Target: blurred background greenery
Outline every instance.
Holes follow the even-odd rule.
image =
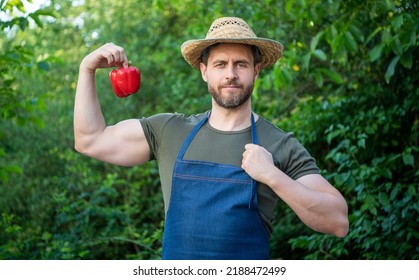
[[[105,118],[109,124],[128,118],[147,116],[163,112],[197,113],[209,109],[210,97],[199,73],[188,65],[181,56],[180,46],[185,40],[204,37],[212,20],[222,16],[236,16],[244,18],[260,37],[271,38],[282,42],[285,48],[284,56],[274,67],[262,71],[254,90],[254,110],[286,131],[292,131],[316,159],[324,175],[343,193],[349,204],[350,232],[342,239],[316,233],[305,227],[283,202],[276,209],[275,230],[271,240],[271,257],[277,259],[419,259],[418,198],[418,48],[419,4],[412,0],[389,1],[342,0],[234,1],[173,0],[119,1],[65,0],[35,1],[1,0],[0,25],[0,259],[160,259],[164,215],[157,166],[154,161],[141,167],[124,168],[92,160],[74,151],[72,122],[74,98],[79,63],[85,55],[106,42],[113,42],[124,47],[131,62],[142,71],[142,87],[139,93],[123,100],[114,96],[108,78],[108,70],[98,70],[97,85]]]

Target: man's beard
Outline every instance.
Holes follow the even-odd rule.
[[[242,93],[234,94],[224,97],[222,96],[221,91],[222,90],[224,86],[232,85],[237,86],[236,82],[232,82],[227,84],[219,86],[218,86],[216,90],[215,88],[208,85],[208,90],[211,94],[216,103],[221,107],[226,109],[235,110],[239,109],[239,108],[249,100],[252,94],[253,90],[253,85],[248,86],[244,88],[243,87],[237,88],[238,89],[242,89]]]

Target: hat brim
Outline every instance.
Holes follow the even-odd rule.
[[[202,52],[208,47],[215,44],[220,43],[232,43],[252,45],[256,46],[260,50],[261,56],[261,67],[266,68],[272,65],[281,58],[283,49],[283,45],[276,41],[270,39],[262,38],[233,38],[229,39],[223,38],[213,38],[211,39],[207,39],[189,40],[183,43],[181,47],[181,51],[184,58],[191,66],[199,70],[200,61]]]

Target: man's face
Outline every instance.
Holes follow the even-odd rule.
[[[221,107],[227,109],[237,109],[247,102],[251,96],[253,90],[253,86],[260,70],[260,64],[254,66],[254,59],[250,47],[242,44],[220,44],[210,49],[207,66],[201,62],[200,67],[202,78],[208,83],[208,89],[212,96],[214,101]]]

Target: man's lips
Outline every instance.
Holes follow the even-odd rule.
[[[227,85],[222,85],[222,88],[231,89],[241,88],[241,86],[237,84],[229,84]]]

